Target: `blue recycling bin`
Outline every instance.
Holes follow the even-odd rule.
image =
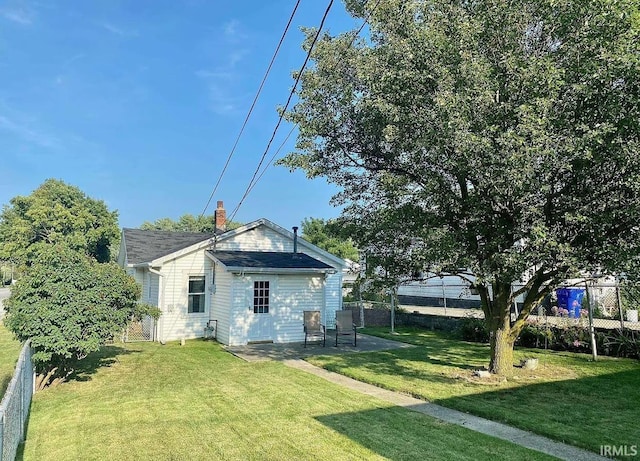
[[[581,288],[564,288],[556,290],[556,293],[558,301],[558,307],[565,309],[569,312],[569,317],[574,318],[580,318],[580,312],[583,298],[585,294],[585,289]]]

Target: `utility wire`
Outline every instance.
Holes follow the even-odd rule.
[[[241,201],[234,210],[232,217],[236,214],[244,198],[250,193],[273,163],[275,159],[282,149],[295,129],[295,125],[294,125],[276,151],[272,156],[269,161],[257,177],[254,175],[255,181],[251,182]],[[346,49],[350,48],[354,43],[356,38],[368,23],[371,16],[375,11],[379,5],[381,0],[378,0],[371,10],[367,14],[363,22],[354,34],[349,44]],[[296,84],[297,86],[298,80],[297,79]],[[294,92],[295,90],[295,84],[294,86]],[[260,165],[258,167],[259,170]]]
[[[287,109],[295,93],[296,87],[309,60],[314,47],[319,37],[327,17],[334,2],[334,0],[330,0],[317,31],[310,46],[305,59],[296,77],[294,85],[290,92],[289,96],[285,105],[281,112],[277,123],[274,129],[270,139],[257,167],[243,195],[238,204],[233,211],[229,219],[233,221],[233,219],[249,193],[256,177],[263,163],[273,141],[281,124]]]
[[[231,150],[227,158],[223,168],[214,187],[200,216],[202,218],[210,204],[226,171],[231,159],[233,156],[237,146],[255,106],[268,76],[291,24],[292,22],[301,0],[297,0],[293,10],[288,21],[262,80],[244,121]]]
[[[283,148],[289,139],[296,127],[296,125],[292,125],[290,130],[280,145],[267,164],[262,170],[253,183],[249,188],[248,193],[250,193],[260,180],[274,160]]]

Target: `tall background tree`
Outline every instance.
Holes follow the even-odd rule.
[[[406,277],[417,270],[454,273],[473,272],[491,336],[490,371],[507,375],[513,368],[513,345],[532,309],[564,278],[595,270],[633,274],[639,253],[640,191],[639,133],[640,113],[640,16],[637,0],[442,1],[434,0],[346,0],[347,9],[356,17],[369,17],[370,36],[353,41],[353,34],[323,37],[312,52],[315,66],[303,73],[298,105],[286,116],[299,127],[297,150],[280,163],[305,170],[310,177],[323,176],[344,189],[332,200],[345,206],[342,219],[352,227],[354,240],[384,267],[391,279]],[[524,295],[524,308],[513,322],[509,309],[517,295]],[[524,276],[525,288],[512,292],[511,285]]]
[[[64,243],[72,249],[82,252],[102,263],[111,258],[111,248],[119,241],[118,212],[109,211],[104,202],[90,198],[78,188],[55,179],[48,179],[29,196],[16,196],[4,207],[0,216],[0,260],[8,260],[21,265],[28,265],[35,259],[38,252],[45,245]]]
[[[197,232],[206,233],[215,231],[215,215],[203,216],[196,216],[187,213],[181,216],[177,221],[170,218],[160,218],[153,222],[145,221],[140,227],[140,229],[147,230],[156,230],[188,232]],[[242,225],[242,223],[231,221],[226,221],[226,230],[232,230]]]
[[[351,238],[341,235],[341,225],[336,221],[326,220],[319,218],[305,218],[302,223],[302,237],[311,243],[341,258],[351,260],[355,262],[359,260],[358,252]]]

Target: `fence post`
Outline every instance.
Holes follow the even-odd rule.
[[[447,304],[445,286],[444,280],[445,279],[441,278],[442,286],[443,301],[444,311],[445,317],[447,314]]]
[[[3,448],[4,434],[4,412],[0,410],[0,461],[3,461],[4,455],[3,457],[4,450],[3,452],[4,446]]]
[[[624,321],[624,315],[621,297],[620,290],[619,281],[616,285],[616,292],[618,307],[620,318],[621,328],[623,332],[625,328]]]
[[[395,304],[394,289],[390,289],[391,302],[390,306],[391,310],[391,334],[395,333]]]
[[[585,287],[587,299],[588,307],[588,312],[589,328],[591,344],[592,352],[592,357],[594,361],[597,361],[597,348],[595,336],[593,317],[593,307],[591,297],[589,293],[589,289],[587,281],[585,279]]]

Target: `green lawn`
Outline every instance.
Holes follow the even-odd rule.
[[[389,389],[402,392],[449,407],[525,429],[561,441],[599,452],[601,445],[638,445],[640,441],[640,425],[638,421],[638,409],[640,405],[640,361],[603,357],[597,362],[592,362],[589,355],[553,352],[529,349],[516,351],[516,361],[526,357],[538,357],[540,368],[531,372],[520,369],[507,381],[496,379],[487,381],[473,377],[473,371],[487,365],[489,360],[489,349],[486,345],[464,342],[444,333],[412,329],[399,329],[399,334],[390,336],[387,329],[368,329],[364,332],[415,344],[419,347],[385,352],[311,358],[310,362],[336,372]]]
[[[0,320],[0,400],[3,395],[11,379],[14,372],[15,366],[19,356],[21,348],[21,344],[13,338],[13,335],[4,326]]]
[[[214,342],[194,340],[185,345],[141,343],[105,347],[99,355],[94,355],[73,381],[36,394],[33,402],[26,442],[18,459],[29,460],[72,460],[76,459],[161,460],[212,459],[219,460],[422,460],[426,459],[487,460],[501,459],[524,460],[551,459],[541,454],[406,410],[360,394],[276,362],[246,363],[225,352]]]

